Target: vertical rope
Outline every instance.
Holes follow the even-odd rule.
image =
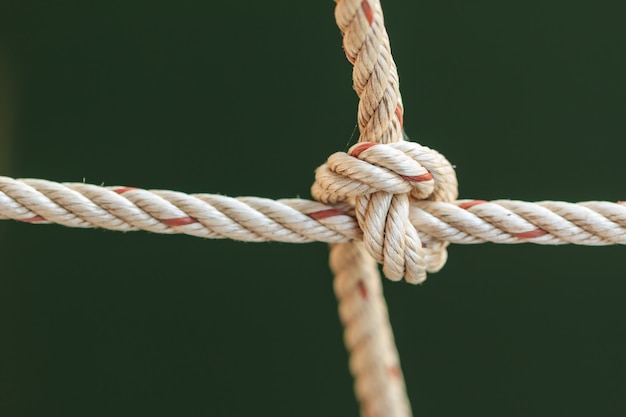
[[[335,10],[336,22],[343,35],[343,46],[347,58],[353,65],[353,86],[360,99],[358,110],[358,122],[360,133],[359,142],[371,142],[387,143],[403,141],[403,107],[399,89],[399,81],[396,66],[392,57],[388,35],[384,26],[384,20],[380,2],[376,0],[338,0]]]
[[[410,405],[407,397],[402,373],[391,327],[389,321],[386,303],[382,291],[381,279],[376,263],[367,252],[362,243],[331,245],[330,266],[335,276],[334,290],[339,303],[339,315],[344,328],[344,341],[350,354],[350,370],[355,380],[355,393],[361,407],[361,417],[411,417]]]
[[[339,306],[340,318],[344,326],[344,339],[350,358],[350,369],[355,379],[355,391],[363,417],[410,417],[411,412],[388,315],[377,264],[368,253],[364,243],[332,244],[330,256],[330,265],[335,276],[334,287]],[[337,0],[335,15],[337,23],[343,35],[343,45],[347,58],[353,65],[353,86],[360,99],[358,108],[359,142],[391,143],[403,140],[402,125],[403,108],[400,94],[397,70],[391,55],[389,40],[384,25],[382,10],[378,0]],[[376,193],[371,196],[371,203],[376,204]]]

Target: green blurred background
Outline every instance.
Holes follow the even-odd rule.
[[[331,1],[218,2],[194,1],[1,1],[0,8],[0,171],[2,175],[215,193],[272,197],[308,197],[314,169],[331,153],[353,144],[357,99],[351,88],[351,68],[343,53]],[[250,244],[176,236],[72,229],[0,222],[0,415],[10,417],[63,416],[357,416],[324,244]],[[625,199],[626,72],[624,2],[388,0],[383,5],[401,80],[407,132],[413,139],[442,151],[457,167],[462,198],[556,199],[569,201]],[[385,289],[415,416],[626,416],[626,286],[623,248],[503,246],[452,246],[447,266],[421,286],[385,282]]]

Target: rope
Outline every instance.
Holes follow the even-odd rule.
[[[355,378],[355,391],[360,403],[362,416],[410,417],[411,412],[376,264],[381,263],[387,278],[415,283],[423,283],[427,272],[437,272],[447,260],[446,246],[451,243],[474,244],[482,242],[599,245],[626,244],[626,204],[595,201],[576,203],[545,201],[535,203],[511,200],[457,200],[457,179],[452,165],[437,151],[403,139],[403,109],[396,66],[393,60],[379,0],[337,0],[335,16],[342,35],[346,56],[353,65],[354,88],[360,99],[358,110],[359,142],[348,151],[335,153],[317,171],[311,195],[318,201],[298,199],[274,200],[256,197],[229,197],[211,194],[189,194],[165,190],[153,190],[116,186],[105,187],[81,183],[60,183],[43,180],[0,177],[0,219],[11,219],[34,224],[56,223],[71,227],[96,228],[123,231],[143,230],[158,233],[181,233],[206,238],[225,238],[252,242],[275,241],[298,243],[318,241],[331,243],[330,265],[335,275],[334,289],[339,303],[340,318],[345,327],[345,342],[351,356],[350,369]]]
[[[340,244],[331,246],[330,265],[335,276],[334,289],[339,305],[339,315],[344,328],[344,341],[350,354],[350,369],[355,379],[355,393],[361,405],[361,415],[366,416],[411,416],[410,407],[405,389],[403,377],[385,302],[382,292],[381,280],[375,263],[362,244]]]
[[[363,243],[353,242],[331,246],[330,265],[335,275],[335,291],[344,328],[344,338],[350,357],[350,369],[355,381],[354,386],[363,417],[411,417],[411,409],[387,312],[378,272],[374,259],[383,265],[383,271],[387,277],[397,280],[405,276],[409,282],[419,282],[425,279],[426,261],[419,237],[408,216],[410,196],[427,198],[434,194],[433,189],[424,189],[430,174],[422,159],[403,147],[403,109],[396,66],[391,54],[391,49],[379,1],[337,0],[335,11],[336,21],[342,33],[344,50],[348,59],[353,65],[353,86],[360,99],[358,109],[359,143],[350,149],[348,155],[341,153],[332,154],[327,163],[316,169],[316,180],[311,190],[314,198],[325,203],[343,202],[354,209],[356,220],[363,233]],[[445,252],[445,245],[439,245],[437,253]],[[439,162],[445,164],[442,156]]]
[[[417,201],[425,199],[439,201],[451,201],[456,198],[457,180],[452,166],[440,153],[414,143],[403,141],[384,145],[368,142],[354,145],[347,154],[339,152],[329,156],[327,163],[316,170],[316,181],[312,188],[312,193],[315,198],[326,203],[335,203],[341,201],[354,202],[357,221],[363,232],[363,240],[369,253],[383,266],[383,270],[388,279],[399,280],[404,276],[408,282],[419,283],[426,279],[426,270],[437,271],[443,266],[447,257],[446,242],[431,242],[431,246],[425,247],[409,217],[410,201]]]
[[[274,241],[292,243],[323,242],[330,243],[343,243],[362,240],[362,235],[353,211],[346,204],[328,205],[306,199],[286,199],[274,200],[256,197],[230,197],[212,194],[187,194],[175,191],[151,190],[119,186],[105,187],[82,183],[61,183],[37,179],[16,179],[0,176],[0,219],[10,219],[33,224],[46,224],[55,223],[71,227],[96,228],[127,232],[140,230],[166,234],[185,234],[205,238],[261,242]],[[425,247],[438,240],[458,244],[476,244],[488,242],[506,244],[532,243],[547,245],[572,244],[594,246],[626,244],[626,203],[597,201],[573,203],[553,201],[529,202],[510,200],[489,201],[464,199],[451,202],[411,201],[409,216]]]

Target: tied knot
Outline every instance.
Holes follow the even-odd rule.
[[[347,152],[337,152],[330,156],[326,163],[317,168],[315,182],[312,188],[312,195],[320,201],[328,204],[349,203],[353,206],[359,226],[363,233],[363,240],[368,251],[383,267],[384,274],[390,279],[396,281],[404,277],[407,282],[416,284],[424,281],[427,272],[435,272],[442,268],[447,258],[447,242],[437,241],[422,242],[414,226],[409,219],[410,201],[425,200],[451,202],[457,198],[457,182],[454,169],[444,156],[433,150],[413,142],[403,142],[384,144],[367,142],[356,144]]]

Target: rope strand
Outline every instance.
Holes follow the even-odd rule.
[[[350,368],[355,380],[355,390],[363,417],[408,417],[412,415],[382,291],[378,269],[374,260],[383,264],[384,275],[396,280],[406,276],[407,281],[415,283],[425,280],[426,261],[433,259],[422,255],[430,250],[424,250],[414,226],[409,223],[409,194],[420,195],[423,187],[413,186],[423,181],[407,181],[414,184],[405,184],[407,178],[423,178],[430,175],[427,167],[421,165],[421,160],[409,156],[406,150],[379,144],[403,144],[402,118],[403,110],[396,66],[391,54],[389,39],[385,28],[381,5],[378,0],[336,0],[335,17],[343,36],[343,43],[347,58],[353,65],[353,86],[360,100],[358,108],[359,142],[348,154],[338,153],[330,157],[327,163],[318,168],[312,194],[315,199],[324,202],[344,202],[355,208],[356,221],[363,232],[363,242],[353,242],[335,245],[331,248],[331,268],[335,275],[335,291],[339,304],[340,316],[344,325],[344,338],[350,357]],[[387,188],[394,183],[402,188],[394,194]],[[394,164],[397,158],[405,163]],[[437,248],[445,252],[443,244]],[[386,176],[388,181],[382,180],[380,176]]]
[[[355,379],[354,389],[361,406],[361,415],[366,416],[411,416],[410,405],[406,393],[399,358],[389,320],[386,303],[382,291],[381,279],[375,262],[368,254],[363,244],[357,242],[350,244],[331,245],[330,266],[335,276],[334,289],[339,305],[339,315],[344,328],[344,339],[347,349],[351,352],[350,369]]]
[[[0,176],[0,219],[10,219],[33,224],[45,224],[56,223],[71,227],[100,228],[125,232],[142,230],[156,233],[183,234],[212,239],[229,239],[252,242],[278,241],[292,243],[320,242],[337,243],[362,240],[362,234],[353,213],[347,205],[328,205],[306,199],[286,199],[274,200],[256,197],[241,197],[235,198],[211,194],[188,194],[173,191],[151,190],[120,186],[104,187],[81,183],[59,183],[45,180],[17,179]],[[622,202],[593,201],[574,203],[553,201],[527,202],[512,200],[498,200],[490,201],[465,199],[453,202],[413,201],[410,207],[409,217],[426,246],[435,241],[446,241],[457,244],[476,244],[488,242],[509,244],[530,243],[549,245],[572,244],[594,246],[626,244],[626,205]]]

